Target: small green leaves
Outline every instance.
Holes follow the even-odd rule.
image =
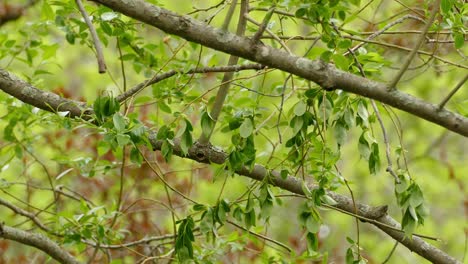
[[[246,166],[252,169],[255,161],[256,149],[255,150],[254,137],[252,133],[246,138],[244,138],[239,134],[234,134],[231,138],[232,143],[235,148],[229,155],[228,159],[229,163],[229,169],[232,171],[236,171],[240,169],[244,166]]]
[[[402,227],[405,232],[406,236],[411,236],[418,224],[424,224],[424,219],[428,214],[427,209],[424,204],[424,199],[423,194],[421,190],[417,184],[409,179],[406,174],[400,172],[399,175],[400,183],[395,185],[395,193],[397,200],[398,204],[403,212]]]
[[[175,246],[175,251],[178,257],[180,262],[184,263],[184,261],[194,258],[193,251],[193,246],[192,244],[195,240],[193,232],[194,224],[193,218],[189,216],[187,218],[177,222],[179,225]]]
[[[157,140],[162,140],[163,142],[161,146],[161,152],[166,161],[169,161],[171,157],[172,156],[174,143],[173,144],[174,133],[168,126],[164,125],[159,130],[156,137]]]
[[[320,215],[315,207],[307,205],[307,202],[302,205],[302,210],[299,215],[299,220],[302,226],[310,233],[317,233],[319,230],[321,224],[321,220]]]
[[[120,104],[119,103],[114,97],[104,96],[102,97],[98,97],[95,101],[93,105],[93,109],[96,116],[97,121],[100,125],[106,121],[106,118],[111,116],[118,112],[120,108]]]

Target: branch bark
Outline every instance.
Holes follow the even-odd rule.
[[[441,250],[435,247],[418,237],[414,236],[410,239],[405,237],[403,232],[394,229],[401,229],[400,223],[386,214],[386,206],[374,207],[360,203],[356,203],[357,213],[352,200],[348,197],[329,191],[328,193],[337,203],[335,207],[344,211],[369,219],[375,220],[370,223],[424,258],[434,263],[461,263]],[[78,106],[83,104],[82,103],[63,98],[55,94],[37,89],[30,84],[19,79],[12,74],[0,68],[0,89],[25,102],[47,111],[56,112],[51,106],[58,106],[61,111],[69,111],[69,117],[83,117],[87,119],[91,118],[92,110]],[[285,179],[281,177],[279,172],[267,170],[263,165],[255,165],[254,169],[251,171],[246,168],[236,171],[237,174],[259,181],[263,181],[267,176],[270,183],[280,188],[296,194],[304,195],[302,188],[303,183],[300,179],[290,176]],[[188,154],[184,155],[180,147],[179,141],[175,139],[174,143],[173,154],[184,158],[193,160],[202,163],[210,163],[223,164],[227,158],[227,154],[219,148],[208,144],[201,144],[197,142],[190,148]],[[150,141],[154,150],[160,150],[163,142],[156,140],[156,132],[152,131],[149,136]],[[316,188],[316,185],[309,184],[310,188]]]
[[[28,232],[18,229],[1,224],[0,225],[0,237],[6,239],[11,240],[27,245],[34,247],[44,252],[54,259],[61,263],[68,264],[79,264],[79,262],[65,250],[63,249],[53,241],[41,234],[30,232]]]
[[[394,89],[390,91],[385,83],[374,81],[339,70],[332,65],[319,60],[310,60],[289,54],[283,51],[258,43],[254,43],[251,39],[220,30],[187,16],[183,16],[141,0],[92,0],[137,20],[160,29],[167,33],[177,35],[187,40],[233,55],[254,61],[272,68],[276,68],[296,75],[316,83],[326,90],[339,89],[379,101],[439,125],[464,136],[468,138],[468,118],[444,109],[439,109],[438,106]]]

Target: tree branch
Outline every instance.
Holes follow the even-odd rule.
[[[386,84],[361,77],[337,69],[332,65],[319,60],[313,60],[291,55],[283,51],[264,45],[257,45],[248,38],[235,35],[215,28],[186,16],[182,16],[170,11],[156,6],[141,0],[92,0],[142,22],[158,28],[170,34],[174,34],[193,42],[198,43],[207,47],[257,62],[272,68],[276,68],[296,75],[316,83],[326,90],[339,89],[379,101],[434,123],[460,134],[468,138],[468,119],[462,116],[444,109],[439,110],[438,106],[394,89],[389,92]]]
[[[104,57],[102,47],[101,41],[100,41],[95,28],[94,27],[81,1],[82,0],[75,0],[75,1],[80,12],[90,31],[92,39],[94,45],[96,50],[96,54],[98,65],[98,70],[101,74],[106,72],[106,66]]]
[[[78,264],[79,262],[72,256],[53,241],[41,234],[31,232],[27,232],[22,230],[11,227],[5,225],[0,223],[0,237],[34,247],[44,252],[54,259],[61,263],[72,264]]]

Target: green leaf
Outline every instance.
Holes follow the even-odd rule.
[[[137,147],[133,147],[130,152],[130,160],[134,163],[140,166],[142,164],[143,160],[143,158]]]
[[[344,70],[348,70],[350,64],[348,58],[340,54],[334,54],[332,57],[333,61],[338,69]]]
[[[11,40],[7,40],[4,44],[5,47],[8,48],[9,48],[13,47],[16,42],[16,40],[10,39]]]
[[[280,173],[280,175],[282,179],[286,179],[288,177],[289,173],[290,172],[286,169],[282,169]]]
[[[118,132],[122,132],[124,131],[126,127],[126,123],[124,117],[118,112],[113,115],[113,122],[114,126],[117,131]]]
[[[343,39],[345,40],[340,40],[337,45],[338,48],[342,49],[346,49],[350,48],[352,44],[351,40],[347,39]]]
[[[463,47],[465,39],[464,34],[460,33],[456,32],[458,33],[454,33],[454,42],[455,48],[460,49]]]
[[[305,113],[307,105],[302,101],[298,102],[300,103],[297,103],[294,109],[294,114],[297,116],[301,116]]]
[[[124,146],[130,143],[131,142],[130,137],[129,135],[123,134],[117,134],[116,137],[117,142],[119,146]]]
[[[231,169],[231,170],[236,171],[240,169],[241,169],[244,164],[244,155],[239,151],[234,151],[230,153],[229,158],[228,158]]]
[[[353,248],[348,248],[346,252],[345,263],[348,264],[353,264],[354,262],[354,255],[352,249]]]
[[[452,7],[454,3],[454,1],[450,0],[441,0],[440,5],[440,7],[443,13],[448,13],[450,12]]]
[[[346,109],[344,113],[344,121],[347,127],[350,128],[354,127],[355,125],[355,118],[353,112],[351,108],[346,108]]]
[[[307,11],[307,9],[305,8],[300,8],[296,10],[295,15],[297,17],[302,17],[306,15]]]
[[[416,222],[418,221],[418,217],[416,212],[413,206],[409,206],[408,209],[409,212],[411,216]]]
[[[43,2],[41,10],[41,14],[48,20],[54,20],[55,18],[55,14],[52,8],[51,7],[48,3],[48,1],[41,1]]]
[[[402,224],[402,228],[405,233],[405,236],[410,237],[413,233],[416,227],[416,222],[411,215],[409,211],[406,211],[403,217]]]
[[[306,228],[308,232],[313,233],[317,233],[319,230],[321,225],[319,221],[312,216],[307,217],[307,218],[305,222],[305,228]]]
[[[202,131],[203,135],[209,135],[213,129],[214,127],[214,121],[211,117],[208,112],[204,111],[202,114],[201,119],[201,123]]]
[[[247,201],[246,207],[245,207],[244,211],[247,212],[253,210],[254,210],[254,206],[255,204],[253,198],[251,194],[249,194]]]
[[[245,118],[243,122],[239,129],[240,136],[243,138],[247,138],[248,137],[252,134],[253,130],[253,126],[251,118]]]
[[[112,36],[112,28],[108,23],[102,22],[101,21],[100,26],[104,33],[110,36]]]
[[[318,241],[319,243],[318,235],[313,233],[309,233],[311,232],[307,233],[306,238],[307,243],[307,247],[309,254],[313,254],[313,253],[317,252],[318,248]]]
[[[365,122],[367,122],[369,115],[367,109],[367,107],[363,104],[365,103],[359,102],[358,106],[358,110],[357,112],[360,118]]]
[[[358,144],[358,149],[361,157],[367,160],[369,159],[371,153],[369,144],[365,138],[364,133],[360,136]]]
[[[410,189],[410,199],[409,201],[411,206],[415,208],[422,204],[423,204],[424,200],[423,194],[419,186],[414,183],[413,183],[409,189]]]
[[[195,241],[193,233],[194,223],[193,219],[189,215],[187,218],[180,221],[175,245],[175,251],[179,259],[182,263],[189,259],[193,259],[194,255],[193,254],[193,247],[192,242]]]
[[[180,144],[181,150],[184,155],[185,155],[189,152],[188,151],[193,144],[193,140],[192,135],[188,129],[187,128],[183,134],[182,133]]]
[[[400,183],[395,184],[395,192],[398,194],[402,193],[407,190],[408,185],[406,181],[400,180]]]
[[[249,212],[245,213],[244,217],[244,221],[247,229],[251,229],[249,228],[256,225],[256,215],[255,210],[250,210]]]
[[[291,119],[290,124],[290,125],[293,129],[293,134],[295,135],[299,133],[303,127],[304,125],[304,120],[302,116],[295,116]]]
[[[67,32],[66,35],[66,39],[68,43],[73,45],[75,42],[75,34],[72,32]]]
[[[196,204],[192,207],[194,211],[205,211],[207,208],[205,205],[201,204]]]
[[[169,161],[171,157],[173,152],[173,148],[172,144],[169,143],[168,140],[164,140],[161,147],[161,152],[163,156],[167,163]]]
[[[372,148],[371,153],[369,157],[369,169],[372,174],[375,174],[380,168],[380,162],[379,149],[378,144],[374,142],[373,144],[372,142]]]
[[[170,130],[170,129],[167,125],[163,125],[159,130],[157,133],[157,137],[155,137],[159,140],[173,139],[174,137],[174,132]]]
[[[43,54],[42,56],[44,60],[51,58],[51,57],[55,57],[57,50],[59,47],[59,45],[57,44],[54,44],[50,45],[42,45],[39,47],[43,50]]]
[[[342,122],[338,122],[334,128],[333,130],[334,132],[334,136],[337,142],[338,146],[342,146],[346,142],[347,132],[345,128],[341,123]]]
[[[158,104],[157,104],[160,109],[164,112],[168,113],[172,113],[172,111],[170,107],[163,101],[159,101]]]
[[[213,210],[210,208],[209,207],[205,213],[204,212],[200,220],[200,225],[199,223],[200,230],[201,232],[206,234],[207,233],[212,232],[214,227],[213,218]]]

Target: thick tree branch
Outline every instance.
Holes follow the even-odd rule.
[[[61,263],[72,264],[78,264],[79,262],[65,250],[48,238],[41,234],[30,232],[28,232],[18,229],[1,224],[0,225],[0,237],[6,239],[11,240],[27,245],[37,248],[47,254],[54,259]]]
[[[299,76],[316,83],[325,89],[339,89],[376,100],[432,122],[462,135],[468,137],[468,118],[446,110],[439,110],[437,105],[429,103],[405,93],[396,90],[388,91],[388,86],[383,83],[371,80],[336,69],[333,65],[325,63],[319,60],[310,60],[300,57],[291,55],[281,50],[275,49],[269,46],[253,43],[251,39],[220,30],[187,16],[183,16],[153,5],[142,0],[92,0],[140,21],[158,28],[170,34],[174,34],[207,47],[263,64],[271,68],[276,68]]]
[[[66,100],[56,94],[40,90],[28,83],[21,80],[14,75],[0,68],[0,89],[14,97],[26,103],[41,109],[52,112],[63,112],[68,111],[68,116],[73,117],[77,117],[81,116],[86,119],[89,118],[92,113],[91,109],[86,109],[86,104],[81,102],[70,100]]]
[[[404,233],[395,229],[401,229],[400,224],[394,219],[386,214],[386,206],[376,207],[358,203],[355,206],[351,198],[332,192],[327,193],[338,203],[334,206],[341,210],[370,219],[375,220],[370,223],[383,231],[409,249],[415,252],[421,256],[434,263],[461,263],[444,252],[421,239],[415,236],[411,239],[405,238]],[[87,119],[91,118],[92,110],[76,107],[82,103],[63,98],[53,93],[42,91],[19,79],[12,74],[0,69],[0,89],[12,95],[25,102],[47,111],[56,112],[55,108],[49,106],[59,106],[61,111],[69,111],[69,117],[75,117],[81,116]],[[284,180],[278,171],[270,171],[261,165],[256,165],[251,172],[247,167],[235,172],[238,174],[259,181],[263,181],[267,176],[270,183],[280,188],[297,194],[304,195],[302,188],[303,183],[300,179],[293,177],[288,177]],[[208,144],[201,144],[197,142],[190,148],[188,154],[184,155],[180,147],[179,141],[175,139],[174,143],[173,154],[178,156],[196,161],[202,163],[210,163],[223,164],[227,158],[227,154],[219,148]],[[160,150],[163,142],[156,140],[156,132],[150,132],[149,138],[154,150]],[[310,185],[310,188],[316,188],[316,185]],[[40,103],[39,100],[45,100]],[[10,90],[15,90],[14,93]]]

